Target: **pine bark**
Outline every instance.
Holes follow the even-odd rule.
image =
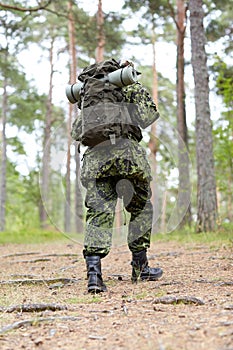
[[[69,111],[67,123],[67,148],[66,171],[66,177],[65,200],[65,219],[64,228],[65,232],[71,232],[71,130],[72,120],[73,106],[69,103]],[[74,39],[74,21],[72,13],[72,1],[68,1],[68,22],[69,44],[70,66],[70,84],[75,83],[76,77],[76,71],[73,63],[76,58]]]
[[[179,136],[178,141],[178,157],[179,179],[179,191],[177,203],[178,216],[179,226],[181,227],[187,224],[190,225],[191,223],[191,195],[190,172],[189,166],[188,143],[188,133],[186,121],[185,91],[184,76],[184,42],[186,27],[186,8],[183,0],[177,0],[177,15],[176,19],[177,33],[177,81],[176,85],[177,93],[177,128]]]
[[[104,31],[104,18],[102,8],[102,0],[99,0],[98,4],[97,19],[97,32],[98,38],[97,42],[96,55],[96,62],[100,62],[103,61],[104,57],[105,38]]]
[[[67,151],[66,174],[66,192],[65,215],[65,231],[70,233],[71,229],[71,183],[70,176],[71,172],[70,168],[71,158],[71,133],[72,117],[75,112],[73,105],[69,104],[69,114],[67,124],[67,134],[68,140]],[[78,151],[79,145],[78,142],[75,149],[75,163],[76,167],[75,174],[76,172],[75,185],[75,231],[80,234],[83,230],[83,217],[82,194],[80,184],[80,155]],[[69,21],[68,19],[69,41],[70,69],[70,85],[76,82],[77,59],[76,55],[75,38],[75,24],[72,12],[72,1],[68,2]]]
[[[205,32],[203,22],[204,17],[203,4],[203,0],[190,0],[189,6],[190,12],[191,45],[192,53],[191,60],[193,69],[195,88],[195,98],[196,120],[195,124],[196,128],[196,147],[197,169],[197,232],[204,232],[216,230],[217,214],[217,208],[216,187],[214,165],[212,131],[212,125],[210,116],[209,93],[209,79],[207,67],[207,57],[205,49],[205,41],[206,43]]]
[[[54,67],[53,56],[54,42],[54,38],[52,38],[51,41],[49,56],[50,67],[50,71],[49,90],[46,109],[45,124],[44,132],[43,151],[42,161],[41,182],[41,192],[42,200],[40,206],[40,223],[42,228],[48,227],[48,216],[47,212],[49,204],[49,190],[50,168],[50,162],[51,140],[52,114],[52,99],[53,83]]]
[[[157,160],[156,160],[158,148],[158,144],[156,136],[156,120],[151,126],[151,136],[149,142],[150,153],[150,157],[152,176],[152,180],[151,185],[152,195],[151,200],[153,207],[153,219],[152,232],[155,233],[159,231],[159,225],[158,221],[159,217],[159,196],[158,192],[157,169]],[[157,80],[156,57],[156,46],[155,24],[152,20],[152,45],[153,61],[152,66],[153,78],[153,82],[152,97],[158,108],[158,84]],[[162,216],[165,215],[165,213],[162,213]]]

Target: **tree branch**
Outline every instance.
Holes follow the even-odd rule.
[[[170,10],[171,16],[178,30],[179,30],[179,26],[177,21],[176,20],[176,15],[173,7],[171,3],[170,4],[170,0],[167,0],[167,3]]]
[[[179,24],[176,19],[176,15],[173,7],[170,1],[171,0],[167,0],[167,3],[170,10],[171,16],[175,24],[178,31],[184,34],[186,29],[186,25],[184,25],[183,31],[180,27]],[[186,4],[185,9],[185,19],[187,22],[187,14],[188,8],[188,4]]]
[[[51,322],[59,320],[62,321],[76,321],[83,320],[83,318],[82,317],[68,316],[56,316],[54,317],[42,317],[29,319],[21,321],[15,322],[4,327],[0,329],[0,334],[3,334],[9,331],[20,328],[24,326],[31,326],[39,324],[42,322]]]
[[[41,312],[47,310],[54,311],[67,310],[67,306],[63,305],[55,304],[46,304],[40,303],[38,304],[27,304],[15,305],[5,308],[7,307],[0,307],[0,311],[2,312],[11,313],[15,311],[20,312]]]
[[[11,5],[4,4],[0,2],[0,7],[4,8],[2,9],[10,10],[14,10],[22,12],[35,12],[39,10],[45,9],[51,4],[52,0],[48,0],[46,4],[45,5],[41,5],[34,7],[25,8]]]
[[[56,283],[60,283],[64,285],[72,283],[77,283],[78,281],[77,279],[63,278],[54,278],[50,279],[28,279],[16,280],[0,281],[0,285],[15,285],[13,284],[22,285],[28,285],[33,284],[37,285],[42,284],[46,284],[50,285]]]
[[[168,304],[191,304],[200,305],[204,305],[204,301],[198,298],[191,296],[183,296],[185,297],[178,296],[180,297],[172,296],[165,296],[163,297],[154,299],[153,304],[159,304],[157,303]]]

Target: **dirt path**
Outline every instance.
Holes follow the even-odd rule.
[[[1,274],[0,295],[1,316],[0,321],[0,349],[5,350],[21,349],[104,350],[184,350],[233,350],[233,280],[232,275],[233,265],[232,248],[225,246],[212,246],[192,244],[186,245],[171,242],[154,244],[148,253],[150,266],[160,265],[164,271],[163,277],[158,282],[146,282],[132,285],[130,281],[131,268],[130,263],[131,256],[126,247],[113,248],[110,254],[103,261],[103,276],[108,288],[108,293],[94,296],[86,293],[86,273],[80,247],[69,243],[61,243],[42,245],[9,245],[0,247]]]

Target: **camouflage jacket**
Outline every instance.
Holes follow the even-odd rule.
[[[136,174],[145,174],[142,176],[151,179],[151,169],[147,159],[147,155],[145,150],[137,141],[128,139],[130,140],[123,140],[115,145],[108,145],[105,147],[102,146],[88,147],[85,152],[83,158],[83,164],[81,172],[81,180],[84,186],[86,182],[92,179],[111,175],[115,175],[116,170],[116,165],[117,163],[122,175],[133,176]],[[137,104],[139,113],[135,115],[136,120],[135,123],[144,129],[150,125],[159,118],[159,113],[157,110],[156,105],[147,90],[138,82],[124,88],[125,99],[127,103]],[[79,115],[73,124],[71,136],[77,140],[75,133],[75,125],[81,124],[81,116]]]
[[[137,121],[138,125],[143,129],[144,129],[150,125],[156,120],[159,118],[159,113],[157,110],[156,104],[155,104],[147,90],[143,87],[141,83],[138,82],[136,83],[128,86],[124,88],[125,99],[127,103],[132,103],[137,105],[139,110],[139,115],[138,113]]]

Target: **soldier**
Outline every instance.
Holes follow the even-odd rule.
[[[88,281],[88,292],[93,293],[104,292],[108,289],[103,282],[101,270],[101,261],[110,251],[116,201],[118,197],[123,198],[124,207],[131,215],[128,230],[127,244],[132,254],[132,275],[131,279],[133,283],[142,280],[155,281],[162,276],[163,271],[159,268],[148,267],[147,250],[150,246],[153,210],[150,200],[151,196],[150,181],[152,180],[150,167],[145,150],[139,143],[142,137],[140,128],[146,128],[160,117],[156,106],[146,89],[138,82],[123,88],[125,102],[136,109],[132,113],[137,131],[126,138],[122,138],[113,144],[109,142],[93,147],[88,147],[84,154],[81,175],[81,181],[86,190],[85,205],[87,209],[86,218],[86,228],[83,253],[86,262]],[[127,60],[121,67],[131,64]],[[78,138],[72,135],[76,140]]]

